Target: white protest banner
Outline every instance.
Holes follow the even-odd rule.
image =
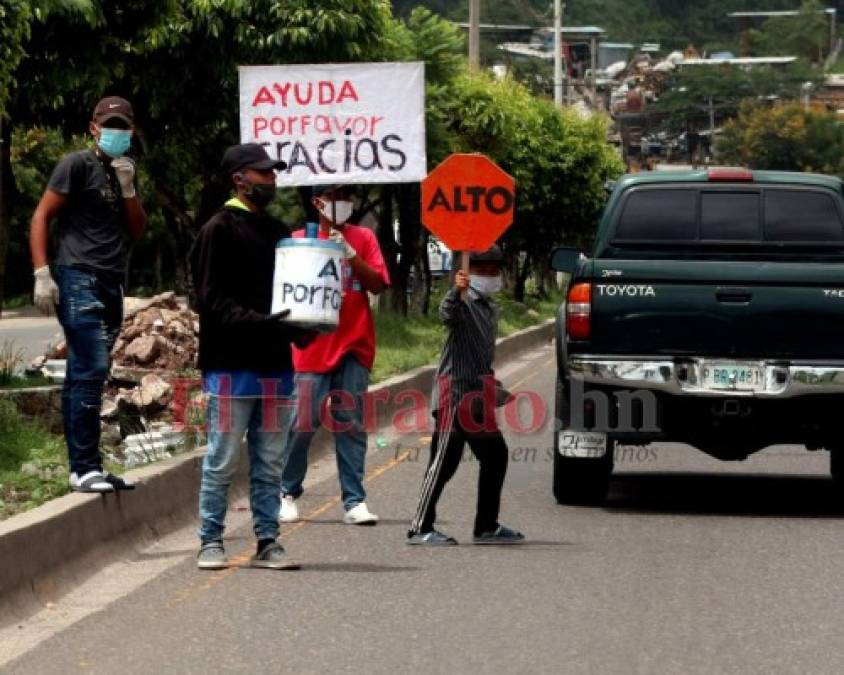
[[[262,143],[270,155],[286,162],[289,167],[278,174],[278,184],[287,186],[338,183],[389,183],[421,181],[427,174],[425,135],[424,63],[367,63],[259,66],[239,67],[241,143]]]

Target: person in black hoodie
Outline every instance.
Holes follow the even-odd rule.
[[[231,146],[224,154],[221,170],[232,182],[237,194],[202,227],[190,256],[200,323],[199,361],[207,403],[208,450],[204,460],[199,502],[201,544],[197,560],[199,569],[221,569],[228,565],[222,540],[228,499],[228,491],[236,471],[241,442],[246,434],[250,465],[250,500],[258,552],[249,560],[252,567],[287,569],[296,567],[278,542],[279,484],[285,457],[286,439],[293,409],[290,399],[293,380],[290,342],[305,343],[310,334],[283,323],[285,313],[270,315],[276,243],[291,234],[286,225],[264,212],[275,195],[275,171],[286,169],[286,163],[272,160],[259,143]]]

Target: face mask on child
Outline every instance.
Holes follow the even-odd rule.
[[[483,296],[490,296],[500,291],[502,287],[502,278],[500,274],[495,276],[470,275],[470,286]]]

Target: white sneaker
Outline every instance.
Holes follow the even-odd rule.
[[[281,497],[280,513],[279,518],[280,522],[289,523],[294,523],[300,521],[299,511],[295,501],[295,498],[289,495]]]
[[[362,502],[346,512],[344,516],[344,521],[346,524],[363,525],[373,525],[377,523],[379,519],[379,517],[369,511],[366,503]]]

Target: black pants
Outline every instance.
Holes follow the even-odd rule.
[[[501,492],[507,468],[508,448],[500,430],[466,431],[458,419],[454,419],[452,424],[448,425],[448,420],[438,427],[432,437],[430,458],[415,519],[411,527],[413,534],[432,531],[436,517],[436,504],[447,482],[454,476],[461,461],[466,442],[480,464],[476,515],[474,530],[475,535],[496,530],[498,526]]]

